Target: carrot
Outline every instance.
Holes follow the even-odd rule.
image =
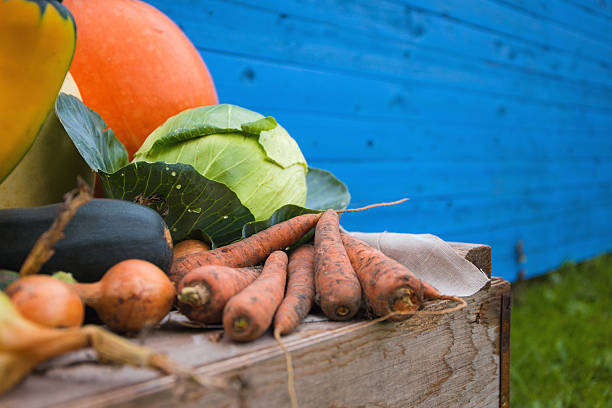
[[[97,314],[112,331],[131,334],[137,333],[146,327],[150,327],[160,322],[169,312],[172,306],[175,295],[174,287],[164,272],[152,263],[142,260],[130,259],[118,263],[109,269],[100,281],[95,283],[77,283],[73,285],[76,290],[87,305],[95,309]]]
[[[198,267],[210,264],[233,267],[246,267],[261,264],[273,251],[282,250],[296,243],[309,231],[315,226],[323,213],[303,214],[272,226],[258,233],[239,241],[213,250],[200,252],[183,256],[175,259],[169,273],[170,278],[177,286],[180,281],[189,271]],[[360,208],[336,211],[337,213],[356,212],[376,207],[392,205],[407,201],[403,199],[389,203],[379,203]]]
[[[287,269],[288,275],[288,280],[286,294],[275,315],[274,322],[274,330],[282,335],[292,332],[306,316],[309,312],[312,306],[315,294],[314,281],[314,249],[312,245],[305,244],[300,246],[291,252]]]
[[[285,288],[287,264],[288,260],[287,255],[281,251],[274,251],[266,261],[262,273],[254,282],[229,300],[223,311],[223,323],[225,331],[236,341],[250,341],[259,337],[267,330],[271,323],[275,312],[282,300]]]
[[[285,296],[275,315],[274,322],[274,336],[286,357],[287,370],[288,374],[288,389],[292,407],[298,407],[294,384],[294,371],[291,356],[281,339],[281,335],[287,334],[293,331],[306,316],[311,309],[314,299],[315,294],[314,279],[314,246],[306,244],[295,249],[289,256],[288,271],[288,282]]]
[[[360,240],[348,234],[341,233],[341,238],[349,258],[361,284],[368,306],[376,316],[388,316],[389,320],[399,321],[404,320],[413,314],[441,314],[441,312],[417,312],[424,299],[444,299],[462,302],[459,306],[442,312],[447,313],[464,308],[467,303],[458,297],[442,295],[434,288],[416,277],[408,268]]]
[[[180,312],[191,320],[208,324],[216,324],[221,322],[223,309],[230,299],[254,281],[261,274],[261,268],[256,267],[236,268],[214,265],[207,265],[195,269],[186,274],[178,286],[178,300],[177,305]]]
[[[332,320],[347,320],[353,317],[359,309],[361,301],[361,286],[341,240],[340,236],[338,215],[332,210],[327,210],[317,224],[315,235],[315,284],[318,301],[324,314]]]
[[[321,215],[319,212],[315,214],[304,214],[272,226],[265,230],[237,242],[205,252],[200,252],[177,258],[173,263],[169,275],[172,280],[177,283],[191,270],[197,267],[207,265],[218,265],[238,268],[261,264],[274,250],[282,250],[294,244],[305,234],[315,226]]]
[[[47,327],[57,328],[68,327],[77,327],[82,325],[84,318],[84,304],[75,289],[69,284],[47,275],[28,275],[17,280],[7,287],[5,291],[20,314],[31,321]]]

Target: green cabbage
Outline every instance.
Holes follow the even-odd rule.
[[[209,179],[225,184],[237,195],[242,204],[250,210],[256,220],[266,220],[280,207],[291,204],[303,207],[306,201],[306,183],[307,163],[294,139],[271,117],[265,117],[257,113],[237,106],[224,104],[189,109],[169,119],[149,136],[135,155],[133,162],[151,162],[182,163],[192,165],[198,173]]]

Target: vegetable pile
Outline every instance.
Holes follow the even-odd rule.
[[[414,314],[435,312],[417,312],[424,300],[443,299],[458,301],[460,305],[445,312],[457,310],[465,306],[465,302],[456,297],[443,295],[426,283],[414,276],[410,270],[364,242],[340,231],[337,212],[359,211],[364,209],[338,211],[329,210],[315,214],[307,214],[292,218],[233,244],[212,250],[195,251],[175,258],[169,275],[177,288],[179,310],[192,320],[207,324],[223,323],[224,331],[235,341],[251,341],[261,336],[273,323],[274,331],[279,334],[290,334],[308,313],[315,302],[329,319],[338,321],[351,319],[359,312],[363,300],[368,312],[373,315],[397,321],[403,320]],[[314,227],[314,244],[304,243],[291,250],[288,257],[283,250],[297,243]]]
[[[202,384],[208,383],[166,357],[107,331],[134,337],[157,327],[174,307],[190,320],[205,325],[222,325],[230,338],[241,342],[255,340],[271,329],[282,348],[281,335],[292,333],[315,306],[331,320],[350,320],[362,312],[382,320],[403,320],[414,314],[440,314],[460,309],[466,303],[455,297],[445,296],[414,276],[407,268],[359,240],[340,231],[338,215],[402,201],[346,210],[351,197],[345,185],[328,171],[309,167],[296,141],[275,119],[232,104],[219,104],[211,77],[197,51],[175,24],[149,5],[135,0],[67,0],[68,9],[54,0],[0,0],[0,84],[15,93],[35,76],[37,88],[26,98],[9,92],[0,96],[0,107],[13,114],[0,117],[6,137],[0,138],[0,181],[7,176],[31,146],[55,98],[55,115],[62,130],[54,134],[74,148],[98,179],[105,198],[93,199],[88,185],[80,179],[78,191],[66,195],[62,204],[0,210],[0,369],[0,394],[12,387],[40,363],[61,353],[92,346],[104,360],[152,368],[164,373],[186,376]],[[84,99],[58,92],[75,49],[75,19],[79,35],[72,70]],[[428,298],[463,302],[442,312],[417,311]],[[91,313],[104,327],[83,324]],[[29,48],[30,39],[46,50]],[[44,56],[57,55],[55,64]],[[34,41],[53,37],[52,43]],[[292,404],[297,404],[290,385]]]

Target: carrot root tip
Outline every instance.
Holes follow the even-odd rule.
[[[391,309],[395,312],[404,313],[414,309],[420,302],[415,302],[416,294],[411,289],[405,288],[399,289],[391,302]]]
[[[242,317],[237,317],[233,322],[233,327],[234,331],[239,332],[244,332],[249,326],[249,319],[246,317],[240,316]]]
[[[201,284],[195,284],[197,285],[190,286],[183,288],[177,297],[180,302],[190,305],[192,307],[199,307],[205,305],[210,299],[210,293],[208,289],[205,285]]]
[[[344,306],[340,306],[336,308],[335,313],[336,315],[340,317],[344,317],[346,316],[350,313],[350,309],[348,307]]]

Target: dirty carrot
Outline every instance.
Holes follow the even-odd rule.
[[[221,322],[223,309],[230,299],[254,281],[261,274],[261,267],[232,268],[227,266],[208,265],[194,269],[186,274],[178,286],[177,305],[180,312],[191,320],[207,324],[216,324]]]
[[[223,311],[223,323],[225,331],[236,341],[250,341],[259,337],[267,330],[271,323],[275,312],[282,301],[285,287],[288,258],[283,251],[274,251],[266,261],[262,273],[254,282],[229,300]]]
[[[458,297],[442,295],[434,288],[416,277],[408,268],[360,240],[348,234],[342,233],[341,238],[349,258],[358,277],[368,306],[373,313],[378,316],[389,316],[389,320],[399,321],[407,318],[413,314],[441,314],[441,312],[417,312],[424,299],[443,299],[456,301],[462,303],[456,307],[443,311],[447,313],[464,308],[467,303]]]
[[[308,314],[313,304],[315,292],[314,283],[314,246],[306,244],[295,249],[289,256],[289,261],[287,269],[288,277],[287,290],[284,298],[276,313],[274,320],[274,330],[279,332],[280,335],[290,334]]]
[[[245,267],[261,264],[274,250],[283,250],[299,241],[303,236],[315,226],[323,213],[314,214],[303,214],[272,226],[256,234],[234,243],[208,251],[203,251],[183,256],[174,260],[169,275],[170,279],[177,285],[187,272],[197,267],[212,264],[233,267]],[[394,205],[408,200],[403,199],[389,203],[379,203],[360,208],[336,211],[337,213],[356,212],[376,207]]]
[[[315,226],[321,215],[319,212],[315,214],[304,214],[272,226],[265,230],[232,244],[212,250],[188,255],[176,259],[173,263],[169,276],[177,284],[187,272],[196,267],[210,264],[233,267],[245,267],[260,264],[274,251],[284,249],[294,244],[305,234]]]
[[[338,215],[332,210],[328,210],[323,214],[316,227],[315,236],[315,284],[318,302],[325,315],[333,320],[346,320],[352,318],[359,309],[361,301],[361,286],[353,267],[344,247],[340,236]]]
[[[274,322],[274,336],[284,353],[286,358],[288,377],[288,389],[292,407],[298,407],[297,398],[294,386],[294,371],[291,356],[282,341],[280,336],[291,333],[307,315],[311,309],[314,299],[315,294],[314,279],[314,247],[308,244],[304,244],[292,251],[289,257],[289,261],[287,269],[288,275],[288,280],[286,294],[275,315]]]

